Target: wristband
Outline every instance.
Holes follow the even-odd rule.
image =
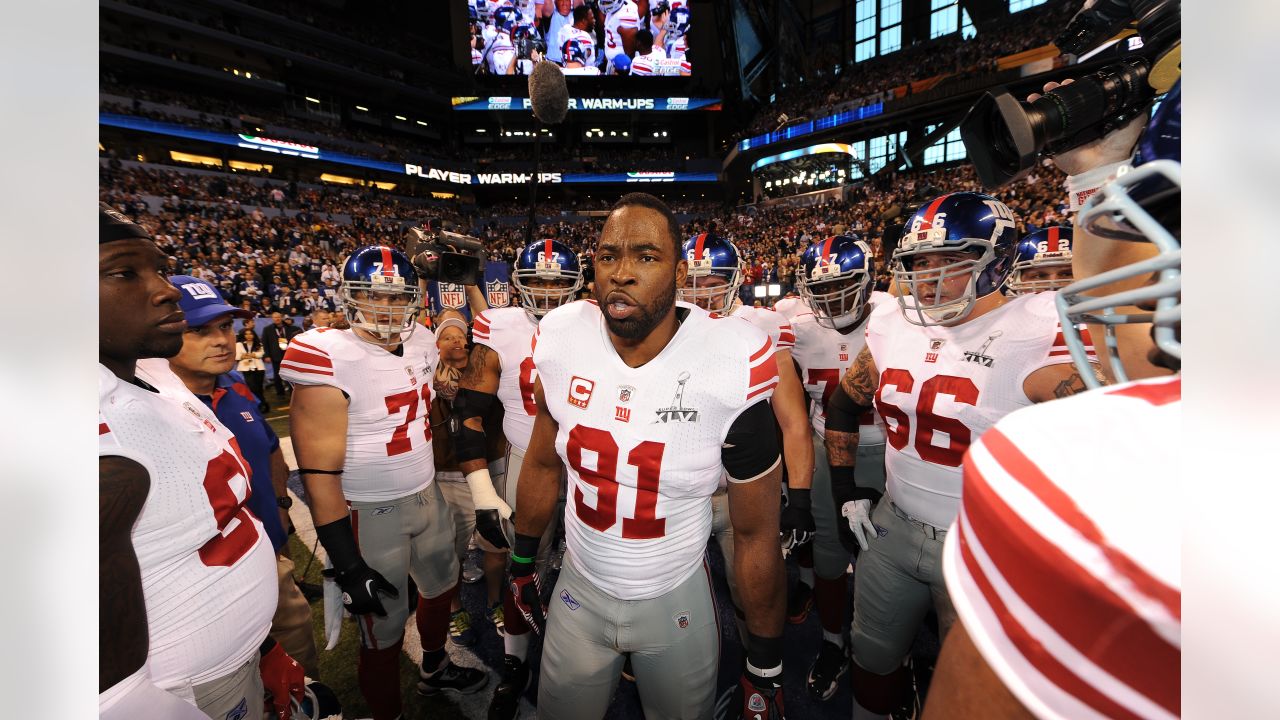
[[[1065,184],[1069,198],[1069,206],[1068,213],[1075,213],[1106,183],[1128,171],[1131,163],[1128,159],[1118,162],[1106,164],[1067,178]]]
[[[846,484],[854,484],[855,480],[855,468],[852,466],[830,466],[830,480],[833,487]]]
[[[807,510],[811,509],[811,498],[810,496],[811,490],[807,488],[799,489],[791,487],[788,491],[788,505],[800,510]]]
[[[747,653],[746,665],[748,672],[758,677],[766,678],[780,676],[782,671],[782,663],[783,641],[782,637],[764,638],[748,632]]]
[[[317,537],[325,549],[335,570],[339,575],[363,563],[353,531],[349,515],[338,520],[315,527]]]
[[[513,561],[525,564],[533,563],[536,558],[540,541],[540,537],[525,535],[517,533],[515,537],[515,543],[513,547],[511,556]]]

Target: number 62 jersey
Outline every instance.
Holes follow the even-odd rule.
[[[622,600],[650,599],[671,591],[700,567],[712,520],[711,498],[723,474],[721,451],[733,423],[744,410],[771,396],[778,380],[771,339],[761,330],[731,318],[717,318],[692,305],[677,302],[677,313],[685,316],[675,335],[656,357],[638,368],[627,367],[611,343],[601,310],[594,301],[577,301],[552,311],[541,320],[533,355],[548,411],[559,425],[555,449],[567,468],[569,497],[565,513],[567,551],[576,568],[597,587]]]
[[[402,344],[399,355],[359,339],[351,329],[315,328],[294,338],[280,365],[281,377],[292,384],[325,385],[340,389],[349,400],[346,454],[342,474],[342,489],[347,500],[377,502],[405,497],[428,487],[434,479],[434,461],[429,417],[432,398],[432,381],[438,353],[433,332],[421,326]]]

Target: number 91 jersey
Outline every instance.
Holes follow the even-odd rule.
[[[761,330],[733,318],[716,318],[692,305],[677,302],[677,312],[685,316],[674,337],[655,358],[638,368],[627,367],[612,346],[601,311],[594,301],[577,301],[552,311],[541,320],[533,355],[548,411],[559,425],[555,449],[567,467],[569,497],[566,509],[566,543],[571,562],[598,588],[621,600],[649,599],[669,592],[698,569],[710,534],[712,514],[710,500],[724,472],[720,453],[732,424],[745,409],[770,397],[778,381],[771,340]]]
[[[432,396],[432,380],[438,356],[434,333],[421,326],[402,344],[400,355],[359,339],[351,329],[315,328],[294,338],[280,365],[281,377],[292,384],[325,385],[340,389],[349,400],[346,452],[342,476],[342,489],[347,500],[373,502],[396,499],[418,492],[432,483],[435,470],[429,419]]]

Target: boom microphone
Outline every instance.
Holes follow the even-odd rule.
[[[528,80],[528,92],[534,116],[541,122],[548,125],[560,124],[568,113],[569,97],[565,78],[560,68],[553,62],[543,61],[535,64]]]

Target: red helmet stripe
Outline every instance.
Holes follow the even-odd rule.
[[[950,194],[937,197],[927,208],[922,223],[921,229],[927,229],[931,228],[933,219],[941,204],[948,198]]]
[[[700,233],[696,238],[695,242],[694,255],[694,260],[700,260],[703,255],[704,247],[707,235],[706,233]]]
[[[826,260],[830,252],[830,249],[836,236],[829,236],[824,242],[819,258],[821,260]]]
[[[1058,252],[1059,248],[1059,227],[1055,226],[1049,227],[1048,237],[1047,252]]]
[[[552,240],[549,238],[544,241],[544,260],[547,262],[551,262],[554,256],[553,253]]]
[[[393,276],[395,273],[395,267],[390,247],[385,246],[380,247],[382,258],[382,275],[387,276]]]

